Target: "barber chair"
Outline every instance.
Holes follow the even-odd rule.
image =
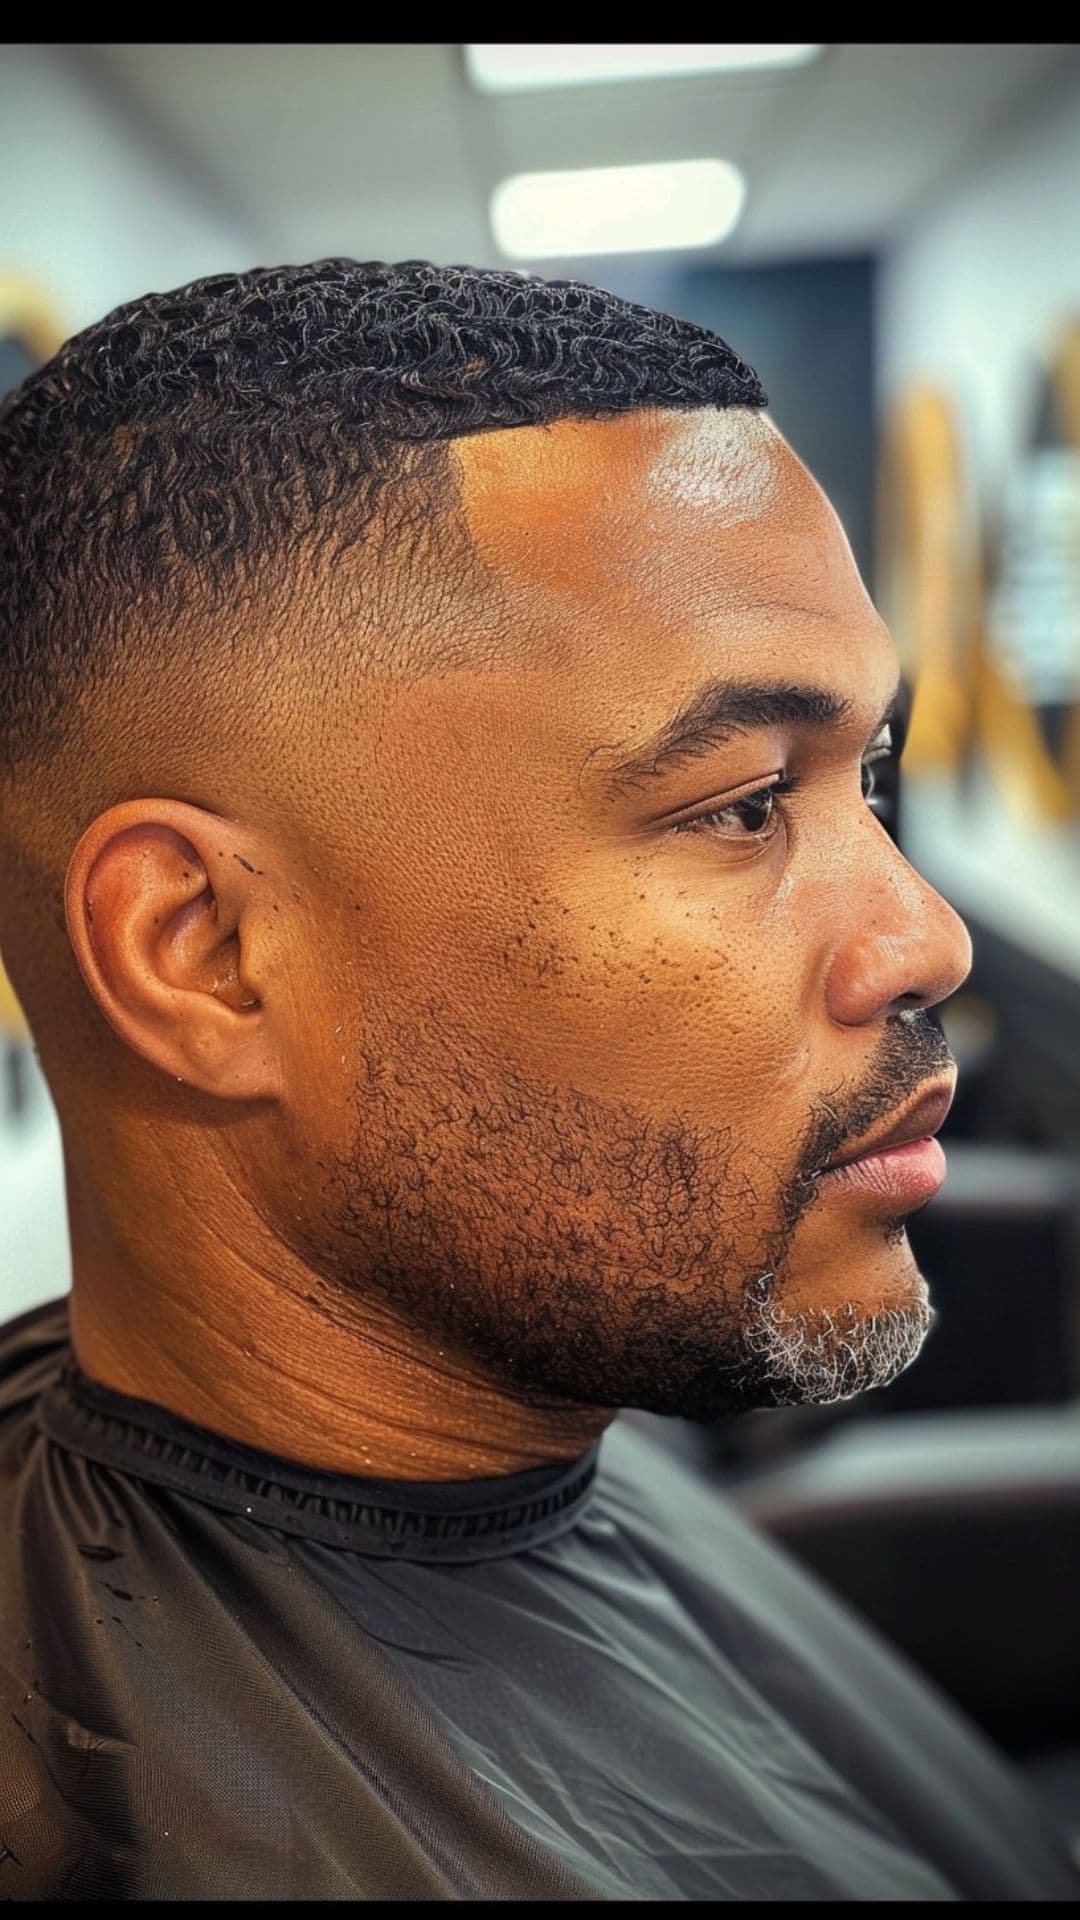
[[[822,1579],[921,1669],[1027,1773],[1037,1792],[1063,1821],[1080,1856],[1080,1399],[1058,1406],[959,1411],[837,1423],[800,1450],[748,1470],[726,1489],[745,1514]]]

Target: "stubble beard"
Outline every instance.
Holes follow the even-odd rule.
[[[833,1140],[863,1127],[867,1110],[897,1101],[898,1060],[913,1088],[943,1057],[941,1035],[896,1022],[877,1070],[855,1102],[831,1098],[813,1111],[792,1172],[742,1151],[729,1135],[679,1117],[661,1123],[640,1112],[528,1079],[490,1056],[485,1041],[453,1021],[442,1005],[419,1032],[388,1032],[366,1049],[355,1091],[357,1124],[349,1150],[321,1161],[325,1208],[317,1265],[337,1311],[361,1310],[365,1296],[390,1309],[422,1343],[461,1353],[503,1390],[529,1404],[644,1410],[704,1420],[761,1407],[838,1401],[890,1382],[916,1359],[934,1319],[925,1284],[918,1275],[897,1302],[868,1311],[853,1272],[850,1298],[826,1310],[786,1305],[792,1247],[801,1221],[820,1197],[812,1172]],[[903,1240],[904,1224],[883,1223],[881,1242]]]

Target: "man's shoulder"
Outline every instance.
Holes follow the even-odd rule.
[[[872,1641],[846,1603],[753,1520],[740,1504],[740,1490],[699,1459],[680,1422],[635,1413],[622,1415],[602,1439],[599,1487],[606,1512],[705,1629],[747,1636],[774,1660],[784,1653],[802,1672],[813,1644],[819,1648],[823,1671],[830,1667],[837,1645],[858,1639],[869,1653]],[[884,1646],[873,1648],[878,1658],[886,1659]]]
[[[69,1299],[66,1295],[28,1310],[0,1327],[0,1419],[8,1416],[35,1399],[70,1356]]]
[[[603,1437],[600,1462],[606,1489],[651,1520],[683,1533],[687,1518],[712,1526],[745,1530],[748,1525],[722,1483],[699,1456],[686,1422],[630,1411],[622,1413]]]
[[[747,1596],[769,1592],[781,1613],[799,1613],[809,1588],[826,1607],[825,1591],[749,1518],[740,1505],[737,1492],[697,1452],[683,1422],[624,1412],[602,1438],[598,1486],[604,1509],[668,1584],[678,1588],[686,1598],[694,1593],[694,1611],[741,1604]]]

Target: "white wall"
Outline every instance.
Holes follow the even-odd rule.
[[[201,275],[255,265],[259,246],[243,224],[215,206],[213,196],[155,146],[152,138],[101,96],[64,51],[41,45],[0,45],[0,160],[5,187],[0,203],[0,270],[30,274],[54,296],[67,332],[77,331],[116,305],[143,292],[174,286]]]
[[[72,1275],[60,1129],[52,1099],[34,1056],[29,1055],[25,1079],[28,1102],[18,1124],[0,1110],[0,1325],[23,1311],[68,1292]]]
[[[1080,80],[1074,67],[1051,98],[1042,93],[1028,102],[1028,110],[957,180],[946,183],[885,256],[879,287],[879,390],[883,403],[903,383],[918,375],[944,382],[962,408],[968,424],[970,453],[985,501],[994,499],[1008,463],[1026,442],[1040,365],[1049,353],[1055,317],[1080,314]]]

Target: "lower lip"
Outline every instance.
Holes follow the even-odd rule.
[[[821,1176],[821,1186],[828,1191],[847,1189],[905,1208],[924,1204],[937,1193],[944,1181],[947,1169],[944,1151],[935,1138],[928,1137],[863,1156],[843,1166],[829,1170]]]

